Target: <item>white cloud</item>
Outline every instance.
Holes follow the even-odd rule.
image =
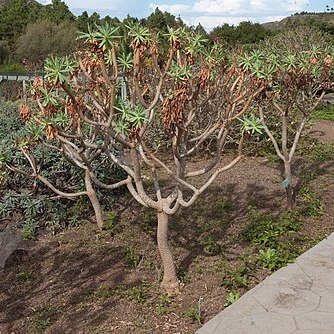
[[[235,17],[229,16],[198,16],[188,17],[182,21],[189,25],[197,26],[199,23],[208,30],[212,30],[215,27],[220,26],[226,23],[232,25],[237,25],[241,22],[246,21],[250,21],[254,23],[259,23],[279,21],[286,17],[283,15],[279,15],[275,16],[266,16],[262,17],[248,16],[239,16]]]
[[[78,15],[84,10],[88,10],[88,12],[96,11],[103,15],[117,16],[121,19],[128,14],[139,17],[146,17],[158,7],[161,11],[166,11],[176,16],[180,16],[184,22],[192,25],[196,25],[200,22],[206,29],[211,29],[216,26],[226,23],[233,24],[237,24],[242,21],[262,22],[278,20],[295,12],[307,9],[307,7],[311,0],[140,0],[96,0],[92,1],[84,0],[65,0],[66,4]],[[51,2],[51,0],[37,0],[42,3],[46,4]],[[320,0],[313,0],[318,2]]]
[[[195,12],[202,13],[222,13],[232,11],[236,11],[240,9],[242,5],[242,0],[200,0],[196,1],[193,7],[193,11]]]
[[[235,25],[243,21],[246,21],[250,18],[244,17],[239,17],[237,18],[229,16],[196,16],[194,17],[189,17],[185,20],[184,20],[186,24],[194,26],[197,26],[199,23],[204,27],[209,30],[213,28],[225,24],[223,23],[227,23],[231,25]]]
[[[308,6],[309,1],[307,0],[288,0],[287,2],[286,0],[288,10],[291,11],[299,11],[303,9],[307,4]]]
[[[52,3],[52,0],[40,0],[39,2],[43,5],[47,5]]]
[[[149,9],[154,10],[158,7],[161,11],[166,11],[166,12],[182,14],[183,13],[188,13],[192,11],[192,7],[187,5],[180,4],[170,5],[165,5],[163,4],[161,5],[153,3],[150,3],[149,5]]]
[[[264,0],[250,0],[250,7],[254,10],[268,10],[268,7]]]
[[[180,15],[184,22],[192,25],[196,25],[200,22],[206,29],[211,29],[216,26],[226,23],[233,24],[239,24],[241,21],[264,22],[279,20],[297,11],[303,10],[308,4],[310,0],[196,0],[185,4],[186,0],[182,0],[178,3],[169,4],[167,0],[164,4],[150,3],[149,8],[153,11],[157,6],[160,10],[169,12],[176,16]]]

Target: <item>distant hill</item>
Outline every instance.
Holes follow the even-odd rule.
[[[10,1],[11,0],[0,0],[0,6],[7,4],[6,3]],[[27,3],[37,2],[35,0],[26,0]]]
[[[263,23],[262,26],[269,29],[281,29],[287,27],[295,26],[305,24],[314,26],[318,26],[319,28],[334,27],[334,12],[315,13],[301,12],[303,13],[298,13],[291,16],[285,18],[280,21],[271,22]]]

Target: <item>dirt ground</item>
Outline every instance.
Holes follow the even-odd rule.
[[[53,236],[46,234],[40,237],[33,247],[29,258],[8,268],[0,274],[0,334],[61,333],[82,334],[115,333],[126,334],[156,333],[161,334],[193,333],[225,307],[228,293],[235,289],[241,294],[256,285],[271,272],[260,266],[257,261],[258,247],[245,238],[245,232],[253,223],[254,209],[269,217],[282,215],[285,205],[285,195],[281,185],[281,173],[279,165],[269,159],[247,157],[234,168],[221,175],[217,181],[194,206],[174,216],[170,225],[170,240],[182,285],[181,294],[173,299],[159,293],[159,283],[162,272],[155,239],[156,225],[154,212],[142,209],[126,194],[115,205],[117,224],[113,235],[99,232],[94,224],[88,221],[79,226]],[[317,198],[321,199],[321,214],[305,217],[298,233],[298,253],[303,252],[334,230],[334,210],[333,206],[334,186],[334,157],[320,164],[297,159],[294,167],[296,183],[300,180],[306,169],[311,177],[308,184]],[[327,144],[334,144],[334,124],[329,122],[316,122],[310,133]],[[240,274],[245,280],[244,285],[235,274],[243,265],[247,267],[247,275]],[[199,165],[204,161],[196,161]]]

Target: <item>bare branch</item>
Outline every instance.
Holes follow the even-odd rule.
[[[296,132],[293,144],[290,150],[289,157],[289,162],[291,162],[297,147],[297,145],[299,141],[300,137],[305,125],[306,121],[306,117],[304,116],[301,121]]]
[[[120,186],[127,185],[132,180],[130,176],[127,177],[127,179],[122,180],[118,182],[116,182],[112,184],[107,184],[99,180],[92,171],[89,171],[90,176],[92,180],[98,187],[109,190],[113,190],[122,187]]]
[[[157,202],[151,199],[146,193],[143,186],[141,174],[140,165],[136,149],[135,150],[134,148],[130,150],[131,161],[133,166],[134,174],[134,180],[138,194],[143,201],[149,206],[154,209],[158,209],[159,206]]]
[[[284,161],[284,157],[279,148],[277,142],[272,133],[267,126],[265,122],[263,111],[262,107],[259,107],[259,110],[261,122],[264,129],[267,134],[272,142],[274,146],[276,152],[279,157]]]
[[[196,200],[199,196],[202,193],[214,182],[219,175],[221,173],[231,168],[236,164],[243,158],[239,155],[229,164],[225,166],[220,168],[216,171],[213,174],[209,179],[198,191],[193,194],[189,201],[184,201],[182,197],[179,197],[178,200],[179,204],[184,207],[188,207],[192,205]]]
[[[144,147],[143,148],[147,155],[151,157],[152,161],[153,160],[165,170],[169,176],[170,176],[177,182],[181,185],[182,185],[191,190],[194,192],[197,192],[197,188],[185,181],[181,179],[165,164],[153,154],[152,154],[143,142],[141,140],[140,144]]]

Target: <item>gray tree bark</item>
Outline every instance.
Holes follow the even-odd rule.
[[[85,183],[87,194],[88,197],[93,207],[97,224],[100,230],[102,230],[104,224],[103,213],[101,206],[97,197],[96,192],[92,185],[91,178],[87,169],[85,172]]]
[[[162,212],[157,213],[158,218],[158,222],[157,239],[158,247],[163,264],[163,268],[164,272],[163,275],[163,279],[160,285],[161,289],[165,291],[169,295],[174,295],[179,293],[179,282],[176,275],[176,270],[171,251],[168,244],[168,227],[169,217],[166,213]]]
[[[287,210],[293,210],[295,202],[294,200],[292,182],[291,163],[290,161],[285,161],[284,164],[284,176],[288,183],[285,189],[286,190],[287,206]]]

